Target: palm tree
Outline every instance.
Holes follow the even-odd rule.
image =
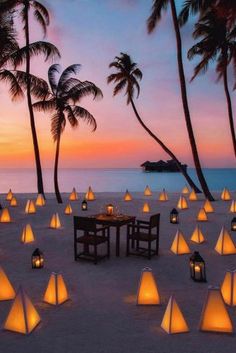
[[[180,162],[171,150],[151,131],[143,121],[140,116],[138,112],[134,103],[134,94],[136,93],[138,98],[140,91],[140,87],[138,81],[142,79],[142,73],[138,67],[136,63],[133,62],[129,55],[124,53],[120,53],[120,56],[115,57],[115,59],[109,66],[110,68],[114,68],[118,71],[108,76],[107,81],[109,85],[110,82],[114,82],[115,86],[113,93],[114,97],[123,90],[125,90],[125,94],[127,97],[127,106],[131,103],[132,107],[137,119],[141,125],[145,130],[162,148],[176,163],[180,171],[184,176],[189,184],[196,192],[200,192],[200,191],[188,174],[187,172],[182,166]]]
[[[54,182],[55,192],[58,203],[63,203],[59,189],[58,180],[58,167],[60,146],[61,136],[65,128],[67,120],[73,129],[78,126],[79,120],[83,120],[92,126],[93,131],[95,131],[97,126],[96,121],[92,114],[84,108],[76,104],[80,102],[82,98],[91,95],[95,98],[102,97],[102,92],[94,83],[87,81],[81,81],[71,75],[76,75],[80,67],[79,63],[67,67],[62,73],[58,80],[56,76],[60,71],[60,68],[58,64],[53,64],[48,71],[48,79],[50,86],[49,94],[48,98],[33,104],[33,108],[38,111],[53,112],[51,119],[51,132],[55,143],[56,141],[56,149],[54,167]]]
[[[147,21],[148,33],[153,32],[157,25],[160,21],[162,12],[167,10],[168,4],[170,4],[172,16],[173,23],[175,32],[177,49],[177,56],[179,76],[181,92],[183,108],[184,112],[186,125],[187,129],[196,171],[199,181],[206,198],[212,201],[215,200],[211,194],[204,176],[202,170],[196,143],[192,125],[188,103],[186,84],[183,64],[182,53],[182,43],[178,21],[176,8],[174,0],[153,0],[152,12],[150,16]]]
[[[196,39],[201,37],[202,39],[191,48],[188,52],[188,58],[191,59],[199,54],[202,58],[198,65],[194,68],[194,73],[192,80],[199,74],[207,71],[210,62],[216,61],[216,71],[218,75],[218,81],[223,77],[224,88],[227,104],[229,122],[235,157],[236,157],[236,142],[231,99],[228,84],[228,66],[233,62],[234,73],[236,74],[236,65],[235,67],[236,59],[236,26],[232,29],[227,26],[228,22],[226,17],[218,16],[218,12],[217,8],[211,8],[200,18],[199,22],[195,24],[195,29],[192,36]]]

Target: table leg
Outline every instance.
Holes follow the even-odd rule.
[[[120,228],[118,225],[116,228],[116,256],[119,257],[120,255]]]

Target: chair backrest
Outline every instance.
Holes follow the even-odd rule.
[[[160,218],[160,214],[158,213],[159,214],[155,214],[151,216],[150,217],[149,223],[150,223],[149,225],[150,229],[151,229],[155,227],[159,227]]]
[[[96,219],[94,218],[86,217],[74,216],[74,229],[77,230],[89,231],[92,232],[96,230]]]

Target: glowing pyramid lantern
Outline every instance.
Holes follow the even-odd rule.
[[[216,252],[217,252],[221,255],[226,255],[235,254],[236,252],[236,250],[235,245],[231,236],[229,232],[228,232],[223,226],[215,247]]]
[[[0,268],[0,301],[10,300],[14,299],[15,295],[15,291],[5,272],[1,266]]]
[[[65,208],[64,212],[67,216],[68,215],[72,214],[72,208],[70,204],[68,204]]]
[[[8,223],[12,222],[12,220],[8,209],[7,208],[3,208],[1,213],[0,220],[1,223]]]
[[[92,186],[89,186],[88,190],[85,196],[85,199],[88,201],[94,201],[95,199],[95,195],[91,187]]]
[[[201,222],[205,221],[209,221],[208,220],[207,214],[204,208],[201,208],[198,213],[197,217],[197,221],[201,221]]]
[[[146,196],[152,196],[152,192],[149,186],[148,185],[145,187],[144,194]]]
[[[203,207],[206,213],[214,213],[214,209],[211,203],[207,198],[203,206]]]
[[[161,323],[161,327],[169,334],[173,334],[184,333],[189,332],[189,329],[185,319],[181,310],[174,297],[172,295],[169,300]]]
[[[198,200],[196,192],[195,193],[194,189],[192,189],[190,194],[189,195],[189,199],[190,201],[194,201]]]
[[[7,201],[11,201],[11,200],[13,196],[12,190],[10,188],[6,196],[6,198]]]
[[[191,253],[190,249],[184,237],[183,233],[179,230],[178,229],[174,239],[170,249],[174,254],[178,255],[187,254]]]
[[[28,200],[26,204],[25,211],[26,214],[35,214],[36,212],[36,208],[33,200]]]
[[[73,188],[71,193],[69,197],[70,202],[71,201],[75,201],[78,200],[78,195],[75,188]]]
[[[30,224],[27,224],[23,229],[21,237],[21,242],[24,243],[30,243],[34,241],[35,241],[35,237],[31,226]]]
[[[182,194],[189,194],[189,192],[190,192],[188,187],[185,185],[182,190]]]
[[[131,201],[132,199],[132,197],[128,190],[126,190],[124,197],[124,201]]]
[[[44,302],[46,302],[53,305],[58,305],[62,304],[69,299],[67,288],[65,284],[64,280],[61,274],[58,274],[53,272],[50,277],[44,296]]]
[[[199,226],[197,225],[193,232],[191,237],[191,241],[195,242],[196,243],[200,244],[206,241],[205,240],[205,239],[203,234]]]
[[[149,202],[144,202],[142,210],[143,213],[149,213],[150,211],[150,207],[148,203]]]
[[[12,207],[16,207],[18,205],[16,197],[13,196],[10,202],[10,206]]]
[[[228,270],[225,275],[224,279],[221,286],[221,292],[225,303],[229,305],[230,306],[236,306],[236,270],[231,271],[229,270]]]
[[[177,206],[177,208],[182,209],[188,209],[188,204],[186,198],[184,196],[180,196]]]
[[[159,197],[159,201],[168,201],[168,196],[166,191],[165,190],[164,188],[163,190],[160,194]]]
[[[23,334],[27,334],[31,333],[41,320],[39,315],[37,311],[29,298],[21,287],[20,287],[13,302],[10,310],[6,320],[3,326],[5,330],[16,332]]]
[[[158,291],[157,285],[151,269],[149,268],[144,268],[142,271],[140,279],[138,291],[137,296],[137,305],[159,305],[160,303],[160,297]]]
[[[58,213],[57,213],[53,214],[53,215],[51,219],[49,227],[55,229],[57,229],[61,227],[61,224],[60,219]]]
[[[36,201],[36,206],[41,206],[39,207],[45,206],[45,202],[46,204],[44,196],[42,194],[38,194]]]
[[[231,204],[229,212],[234,213],[236,213],[236,202],[234,199]]]
[[[220,289],[217,287],[209,287],[206,299],[203,308],[200,321],[199,327],[200,331],[205,331],[223,333],[233,333],[233,327],[232,322],[225,305]]]
[[[221,194],[221,198],[223,201],[227,201],[231,200],[231,196],[229,190],[226,188],[224,188]]]

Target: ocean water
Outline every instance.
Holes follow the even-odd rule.
[[[146,185],[149,185],[153,191],[165,188],[169,191],[178,192],[185,184],[185,180],[181,173],[145,173],[140,168],[120,169],[59,169],[59,183],[61,192],[70,192],[74,185],[79,192],[85,192],[90,184],[96,192],[123,192],[127,189],[130,191],[143,191]],[[0,169],[0,193],[6,193],[10,187],[15,192],[36,192],[36,178],[34,169]],[[212,191],[219,191],[226,187],[233,191],[236,190],[236,169],[204,169],[203,171],[209,186]],[[53,169],[44,169],[43,172],[45,192],[54,192],[53,181]],[[188,171],[193,180],[197,182],[195,170],[189,168]]]

